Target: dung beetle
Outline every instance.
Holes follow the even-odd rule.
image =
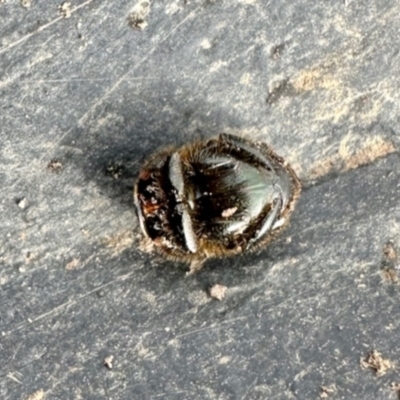
[[[171,147],[155,153],[144,162],[134,189],[134,201],[141,229],[147,240],[169,259],[185,262],[191,264],[191,272],[198,270],[207,258],[230,256],[260,248],[266,245],[284,229],[300,195],[301,184],[293,169],[266,144],[227,134],[220,134],[218,137],[185,145],[179,148]]]

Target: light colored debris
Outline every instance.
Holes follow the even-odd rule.
[[[59,11],[62,16],[67,19],[68,18],[70,18],[71,14],[71,3],[69,2],[63,2],[59,7]]]
[[[227,287],[223,285],[217,284],[216,284],[209,289],[209,293],[211,297],[220,301],[221,301],[224,299],[227,289]]]
[[[150,1],[148,0],[140,0],[135,6],[132,10],[132,11],[129,15],[128,19],[128,23],[130,27],[136,30],[141,30],[145,29],[148,25],[146,18],[148,15],[150,11]]]
[[[105,357],[103,365],[104,364],[109,370],[113,369],[113,366],[114,356],[112,355]]]
[[[383,276],[385,280],[391,283],[398,283],[399,279],[396,269],[387,267],[386,267],[382,269]]]
[[[21,0],[21,5],[25,8],[29,9],[30,8],[32,4],[32,0]]]
[[[66,266],[66,270],[72,270],[76,269],[79,265],[80,263],[80,259],[76,258],[72,259]]]
[[[62,164],[59,160],[55,159],[53,159],[47,164],[47,168],[52,171],[57,172],[58,172],[62,169],[63,165]]]
[[[26,397],[25,400],[44,400],[45,396],[45,391],[44,393],[43,389],[40,389]]]
[[[333,395],[336,391],[337,390],[335,385],[333,384],[332,384],[328,386],[321,386],[320,389],[320,393],[319,397],[323,399],[327,398]]]
[[[383,253],[386,258],[391,261],[396,261],[398,256],[397,257],[397,252],[395,248],[394,247],[393,243],[389,241],[390,242],[385,243],[383,247]]]
[[[369,368],[375,371],[377,377],[380,377],[384,375],[391,369],[394,367],[393,363],[388,359],[384,359],[381,354],[377,350],[372,350],[366,357],[361,359],[360,363],[361,367],[365,369]]]
[[[27,200],[24,196],[23,198],[17,200],[17,204],[20,209],[24,210],[27,206],[28,202],[27,204]]]

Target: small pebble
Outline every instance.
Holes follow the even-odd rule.
[[[220,301],[225,297],[225,294],[227,290],[227,287],[223,285],[217,284],[210,288],[209,293],[211,297]]]

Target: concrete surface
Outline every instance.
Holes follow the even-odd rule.
[[[400,248],[400,160],[399,156],[400,58],[399,48],[400,4],[394,1],[374,1],[184,0],[149,2],[98,0],[72,1],[68,4],[47,0],[3,0],[0,5],[0,212],[2,216],[0,258],[0,399],[65,399],[396,399],[400,361],[400,292],[396,251]],[[224,131],[266,141],[298,171],[305,187],[292,223],[284,235],[263,252],[223,261],[210,261],[199,274],[186,278],[182,267],[141,252],[130,190],[142,159],[158,147],[212,136]],[[216,282],[229,287],[222,302],[210,298],[206,290]],[[377,374],[362,361],[374,349],[383,355]],[[113,356],[112,369],[103,364],[108,356]]]

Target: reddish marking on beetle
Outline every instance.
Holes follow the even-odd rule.
[[[146,170],[142,170],[139,175],[139,179],[142,180],[147,180],[151,177],[151,173],[150,171],[145,169]]]

